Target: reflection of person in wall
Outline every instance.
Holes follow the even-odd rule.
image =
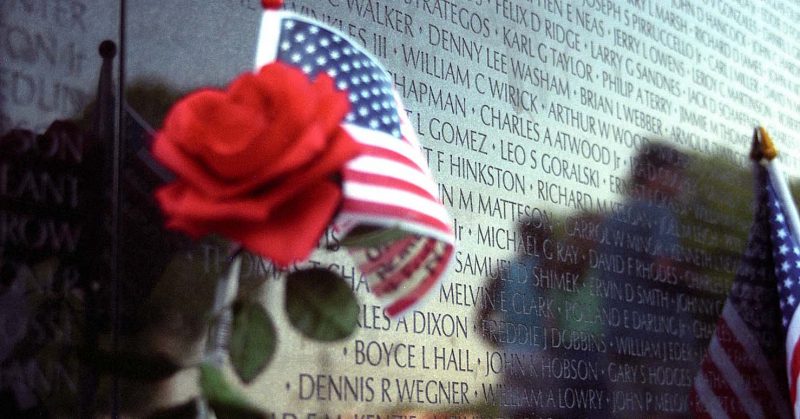
[[[578,253],[560,252],[565,259],[558,257],[559,249],[588,249],[592,243],[581,236],[562,237],[559,230],[548,220],[540,217],[523,220],[519,225],[519,233],[525,243],[536,243],[523,254],[518,254],[507,275],[489,279],[489,291],[495,307],[483,306],[478,319],[491,324],[502,323],[507,330],[524,330],[530,333],[529,338],[519,338],[519,333],[485,337],[489,342],[494,344],[507,362],[503,369],[501,393],[494,395],[498,398],[489,401],[498,404],[504,417],[524,418],[539,417],[580,417],[581,412],[559,410],[558,403],[558,387],[561,383],[555,377],[563,372],[557,359],[566,359],[547,348],[552,342],[544,338],[554,330],[559,330],[563,321],[560,317],[559,305],[565,294],[575,293],[582,285],[582,275],[588,268],[588,260],[570,256]],[[600,224],[600,217],[593,213],[581,213],[570,221],[579,224]],[[596,387],[596,383],[586,382],[565,384],[572,387]],[[509,307],[509,301],[519,303],[514,307]]]
[[[512,264],[512,270],[488,277],[487,292],[492,303],[481,304],[478,320],[485,339],[497,349],[493,352],[502,360],[516,359],[519,365],[536,365],[544,344],[531,335],[542,335],[542,328],[550,326],[546,320],[535,314],[509,308],[500,302],[518,299],[534,299],[542,293],[532,286],[531,273],[541,262],[539,257],[527,254],[518,256]],[[499,368],[493,368],[495,363],[486,359],[486,379],[491,379],[496,372],[502,372],[502,382],[487,400],[490,404],[500,405],[502,417],[530,417],[531,407],[526,401],[524,395],[540,383],[541,377],[524,367],[516,368],[507,363],[503,366],[502,361]],[[532,237],[541,242],[552,238],[552,232],[543,224],[541,219],[522,221],[519,230],[521,234]],[[512,332],[494,333],[501,330]]]
[[[660,414],[653,409],[656,405],[664,406],[664,396],[641,380],[641,374],[649,374],[649,368],[676,364],[653,358],[618,354],[620,345],[630,354],[640,350],[642,340],[656,344],[682,340],[673,306],[665,305],[662,297],[676,285],[676,267],[667,255],[678,243],[678,237],[673,233],[678,219],[670,207],[680,191],[687,156],[667,146],[652,144],[643,148],[636,157],[628,185],[625,203],[611,213],[601,214],[587,212],[571,215],[561,222],[564,231],[534,220],[520,227],[521,234],[535,239],[541,249],[548,246],[571,249],[582,257],[573,258],[546,257],[546,253],[519,255],[514,266],[524,266],[524,281],[518,272],[507,280],[495,280],[489,284],[496,302],[502,292],[508,295],[525,295],[528,302],[543,298],[553,310],[523,313],[482,310],[481,319],[501,319],[512,324],[521,324],[548,334],[546,345],[526,345],[497,341],[500,350],[533,360],[537,375],[523,374],[513,368],[506,368],[503,376],[504,394],[500,404],[505,416],[515,417],[654,417]],[[547,286],[541,279],[546,276],[559,277],[575,287]],[[570,335],[586,338],[587,348],[568,347],[566,340]],[[651,304],[642,305],[625,299],[631,293],[646,296]],[[640,317],[650,315],[653,320],[651,331],[642,330]],[[568,397],[583,397],[592,402],[569,404]],[[636,330],[632,329],[632,316],[636,316]],[[548,403],[547,398],[552,395],[556,402]]]
[[[681,417],[687,414],[685,400],[690,386],[693,361],[689,355],[692,344],[687,329],[691,322],[690,317],[676,313],[675,298],[680,287],[678,267],[669,256],[680,244],[676,229],[678,219],[673,207],[682,185],[687,158],[684,154],[666,145],[650,144],[642,149],[635,159],[626,202],[616,211],[606,216],[602,226],[609,239],[597,245],[590,256],[592,268],[588,275],[594,286],[616,291],[601,300],[598,309],[607,349],[598,366],[606,373],[604,386],[608,399],[607,412],[616,417]]]

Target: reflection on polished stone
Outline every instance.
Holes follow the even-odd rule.
[[[493,401],[510,415],[525,417],[543,413],[555,417],[570,417],[577,409],[591,416],[637,417],[644,411],[669,417],[684,416],[690,412],[690,395],[695,377],[721,314],[734,275],[771,269],[760,260],[743,258],[741,253],[752,218],[750,190],[727,184],[735,176],[744,183],[754,183],[748,172],[723,162],[723,156],[685,154],[667,145],[652,143],[636,156],[630,175],[623,180],[627,198],[609,211],[568,214],[563,219],[549,218],[547,224],[537,220],[520,222],[519,231],[524,242],[541,244],[538,248],[522,248],[516,261],[490,275],[488,296],[483,301],[479,322],[485,324],[483,337],[498,348],[487,356],[487,372],[503,376],[503,383],[492,387]],[[774,367],[784,363],[777,298],[772,285],[749,303],[755,304],[761,338],[748,345],[760,345]],[[566,286],[572,276],[580,278],[578,287]],[[719,206],[727,209],[722,213],[711,210]],[[713,173],[724,167],[723,176]],[[724,195],[726,202],[716,201]]]
[[[268,370],[250,385],[234,382],[234,388],[276,418],[571,417],[691,417],[690,393],[728,296],[763,305],[753,287],[732,285],[737,273],[746,272],[748,233],[753,221],[753,175],[747,155],[752,124],[761,120],[782,143],[780,158],[790,177],[800,173],[800,153],[790,142],[800,124],[800,50],[796,28],[800,7],[788,1],[731,0],[708,2],[463,0],[459,1],[293,0],[284,7],[314,18],[355,39],[386,66],[413,125],[440,197],[454,219],[458,250],[447,277],[427,300],[397,319],[387,315],[354,262],[337,249],[341,237],[329,232],[308,264],[282,271],[255,256],[244,256],[241,292],[263,301],[275,322],[280,345]],[[109,80],[123,84],[127,99],[105,145],[113,145],[116,129],[124,147],[117,157],[72,123],[52,122],[92,114],[99,42],[119,36],[120,3],[89,0],[8,0],[0,2],[0,251],[0,411],[46,416],[177,414],[194,417],[200,411],[197,364],[202,354],[214,280],[227,266],[222,245],[213,239],[197,243],[164,230],[151,191],[171,175],[149,160],[149,141],[171,104],[185,92],[205,86],[220,86],[252,65],[261,5],[253,0],[203,2],[138,0],[126,4],[124,73],[115,70]],[[342,275],[359,300],[356,335],[328,345],[310,341],[291,329],[283,309],[286,274],[308,267],[325,267]],[[779,355],[783,337],[770,328],[768,306],[747,321],[763,324],[766,352]],[[119,179],[120,233],[111,233],[109,184]],[[120,288],[112,301],[107,273],[113,243],[119,251]],[[117,346],[125,351],[113,354],[112,311],[119,315]],[[738,408],[730,397],[722,407],[735,414]],[[324,45],[308,53],[326,57]],[[121,158],[118,173],[112,173],[114,157]]]

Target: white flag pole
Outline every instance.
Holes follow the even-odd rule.
[[[764,158],[765,162],[762,162],[767,169],[777,194],[784,204],[783,210],[788,218],[788,225],[794,238],[800,238],[800,217],[788,186],[786,179],[776,158],[777,153],[770,137],[762,126],[758,128],[761,136],[762,148],[768,150],[765,154]]]

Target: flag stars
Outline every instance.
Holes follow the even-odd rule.
[[[346,122],[381,131],[396,137],[402,136],[398,112],[399,108],[391,85],[393,81],[390,75],[384,71],[380,65],[364,53],[362,49],[341,36],[308,22],[284,20],[282,24],[284,39],[279,40],[278,59],[286,61],[310,75],[323,71],[333,79],[338,90],[346,91],[352,110],[346,117]]]
[[[779,253],[782,255],[784,255],[789,251],[788,246],[787,246],[784,244],[782,244],[779,248]]]
[[[787,278],[783,281],[785,289],[786,288],[790,288],[792,286],[792,282],[791,279]]]
[[[782,228],[777,231],[777,234],[780,239],[784,239],[787,235],[787,233],[785,229]]]
[[[775,221],[779,223],[784,223],[785,220],[783,214],[779,213],[775,216]]]
[[[784,261],[781,265],[781,271],[783,271],[785,273],[789,271],[790,265],[788,262]]]
[[[790,306],[794,306],[796,301],[795,297],[792,295],[790,295],[787,300],[787,301]]]

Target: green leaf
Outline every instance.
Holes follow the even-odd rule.
[[[277,342],[275,329],[271,319],[266,311],[260,304],[253,302],[244,302],[234,307],[233,328],[229,348],[230,358],[236,373],[245,383],[249,383],[261,373],[270,361],[275,351]]]
[[[350,287],[342,278],[329,270],[318,268],[295,271],[287,277],[285,300],[285,307],[290,323],[305,336],[318,341],[333,341],[346,338],[352,334],[356,327],[358,312],[358,302]]]
[[[348,235],[341,240],[341,245],[347,247],[379,247],[401,238],[409,234],[407,231],[396,228],[389,228],[389,229],[373,227],[357,227],[351,231]]]
[[[200,379],[202,392],[219,419],[247,419],[252,418],[257,419],[266,418],[266,413],[254,406],[226,381],[222,371],[217,367],[209,363],[205,363],[200,366],[200,371],[201,375]]]

